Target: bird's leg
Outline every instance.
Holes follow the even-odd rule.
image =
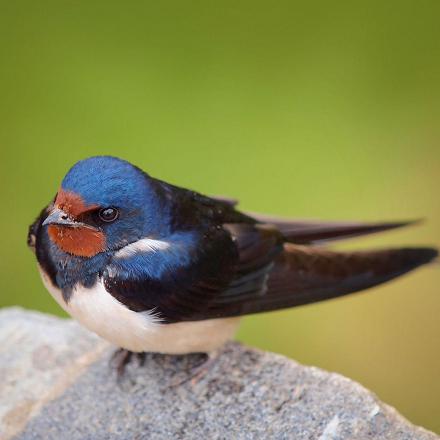
[[[126,349],[120,348],[115,351],[110,360],[110,364],[115,367],[118,377],[120,377],[124,374],[127,364],[132,360],[134,356],[138,359],[140,367],[144,365],[147,353],[145,352],[132,352]]]
[[[124,373],[126,366],[130,361],[134,353],[125,349],[121,348],[115,351],[110,360],[110,365],[114,366],[116,370],[118,378],[120,378]]]
[[[218,359],[218,352],[211,352],[206,354],[206,360],[192,369],[189,379],[191,380],[192,386],[196,384],[206,375],[215,364]]]
[[[140,367],[144,366],[147,354],[147,352],[137,352],[139,353],[134,353],[136,356],[138,360],[139,364]]]
[[[180,380],[176,380],[172,382],[171,387],[175,387],[191,381],[191,384],[194,385],[198,383],[209,371],[213,367],[217,361],[219,357],[218,351],[213,351],[208,353],[203,353],[205,359],[200,363],[196,365],[191,367],[186,377]]]

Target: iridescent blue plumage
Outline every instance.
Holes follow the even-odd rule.
[[[121,221],[107,225],[108,247],[118,247],[123,243],[127,243],[148,235],[161,236],[167,235],[170,231],[170,224],[167,220],[170,210],[170,205],[165,197],[160,186],[143,171],[127,162],[110,156],[98,156],[77,162],[69,171],[63,180],[61,186],[63,190],[70,191],[81,196],[88,205],[97,205],[102,207],[115,206],[120,210]]]

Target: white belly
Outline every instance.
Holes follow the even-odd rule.
[[[106,291],[100,279],[92,288],[85,288],[79,285],[75,287],[72,295],[68,303],[65,302],[59,289],[55,287],[40,268],[40,272],[45,286],[54,298],[63,309],[88,329],[117,346],[136,352],[156,352],[172,354],[183,354],[195,352],[211,352],[233,338],[239,323],[239,318],[226,318],[168,324],[161,324],[159,319],[151,312],[135,312],[130,310]]]

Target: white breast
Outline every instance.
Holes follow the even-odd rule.
[[[162,324],[153,311],[147,312],[133,312],[117,300],[105,290],[101,279],[91,288],[86,288],[80,285],[76,286],[67,304],[64,300],[60,290],[53,285],[40,267],[40,272],[44,283],[47,289],[63,309],[87,328],[117,346],[136,352],[156,352],[174,354],[184,354],[194,352],[209,352],[215,350],[228,340],[232,339],[239,324],[239,318],[227,318],[169,324]]]

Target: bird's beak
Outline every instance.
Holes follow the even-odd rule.
[[[78,222],[73,219],[67,214],[62,210],[58,208],[54,208],[47,218],[44,221],[42,225],[57,225],[71,227],[82,227],[86,226],[84,223]]]

